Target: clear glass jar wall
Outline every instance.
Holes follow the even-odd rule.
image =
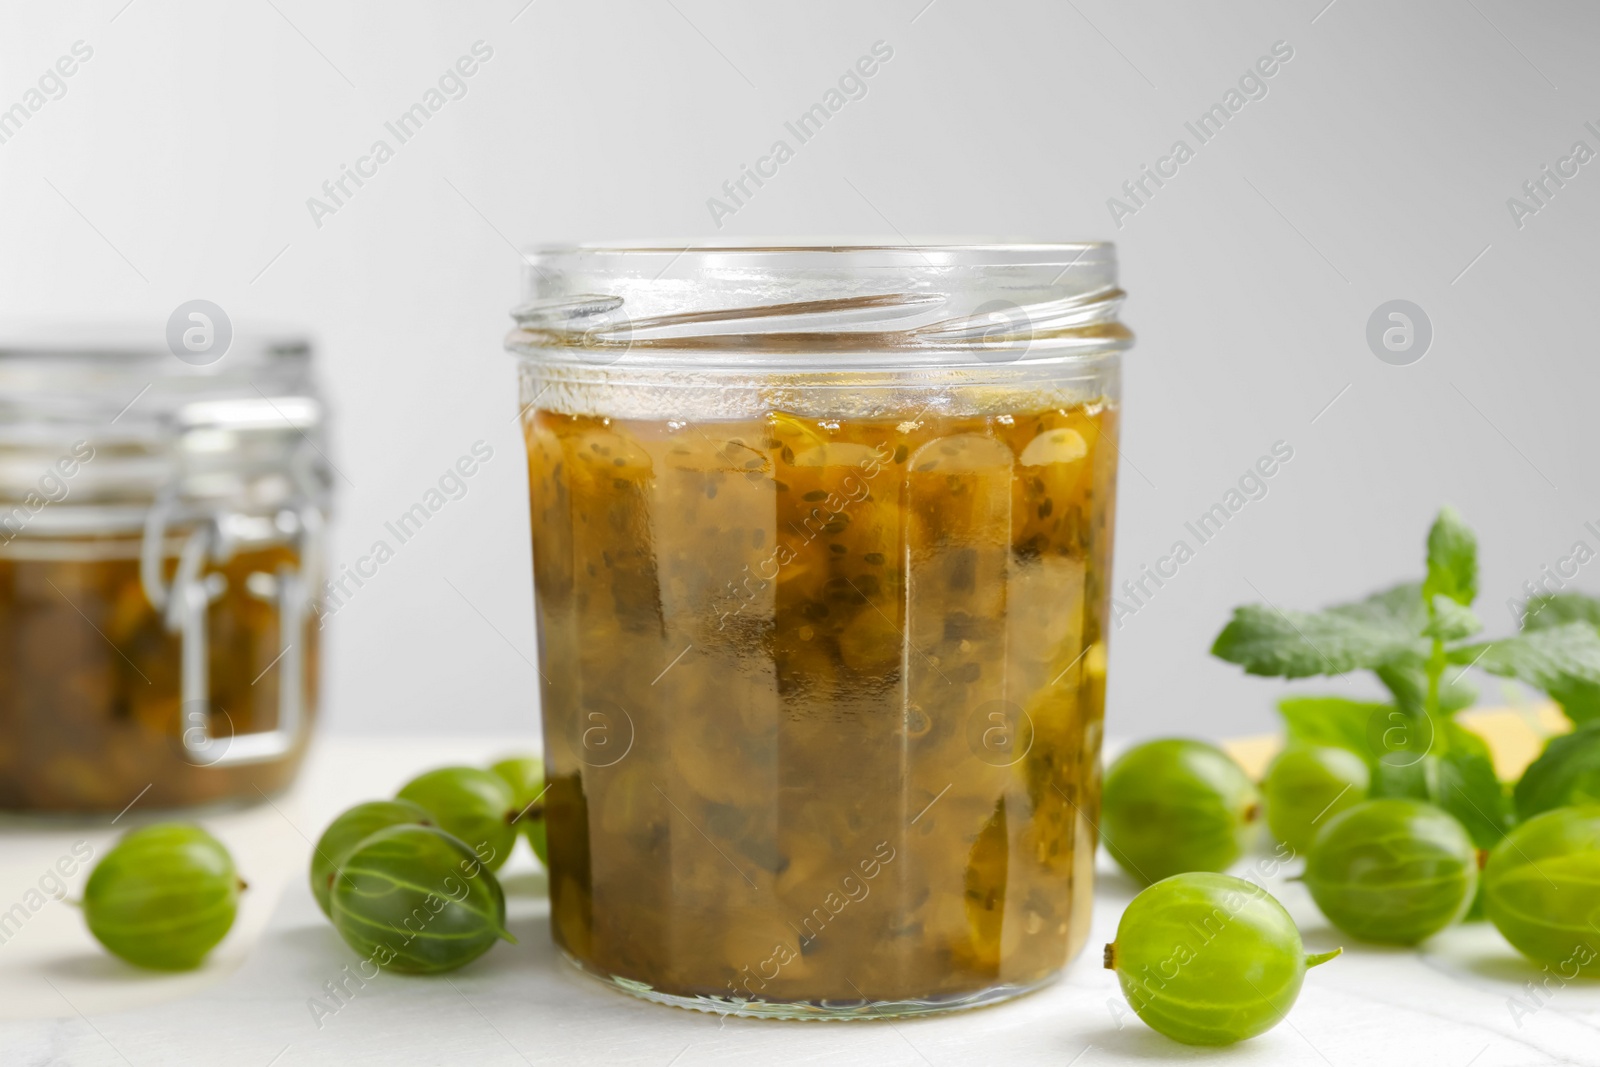
[[[1115,485],[1119,354],[1128,344],[1108,245],[788,249],[560,249],[530,257],[530,301],[514,313],[530,480],[554,937],[574,963],[634,994],[685,1006],[785,1017],[854,1017],[947,1010],[1001,999],[1048,982],[1083,945],[1089,914],[1105,669],[1105,628]]]
[[[310,376],[308,347],[293,338],[238,337],[222,362],[193,367],[129,330],[94,331],[62,329],[0,338],[0,811],[117,812],[135,800],[149,809],[259,799],[288,785],[305,749],[317,694],[318,632],[312,607],[329,483],[320,448],[322,417]]]

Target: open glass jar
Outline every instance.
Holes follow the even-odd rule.
[[[317,627],[312,607],[330,485],[322,441],[322,409],[311,380],[309,347],[297,338],[236,335],[223,358],[200,366],[179,360],[147,331],[60,331],[0,337],[0,810],[46,812],[119,811],[136,800],[151,809],[261,798],[287,786],[304,751],[316,697]]]
[[[940,1011],[992,1002],[1049,982],[1087,937],[1098,796],[1120,359],[1131,338],[1114,316],[1122,298],[1108,244],[1042,246],[758,248],[572,248],[533,253],[509,348],[517,355],[529,465],[554,939],[577,966],[641,997],[705,1010],[790,1018],[863,1017]]]

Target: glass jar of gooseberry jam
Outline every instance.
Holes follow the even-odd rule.
[[[0,811],[117,813],[137,801],[143,809],[261,800],[288,785],[305,749],[316,696],[318,633],[314,599],[330,484],[309,346],[297,337],[234,335],[220,358],[196,363],[177,358],[155,330],[55,328],[0,333]]]
[[[645,999],[711,1011],[786,1018],[847,1018],[937,1012],[994,1002],[1047,984],[1083,946],[1088,927],[1098,799],[1121,352],[1129,345],[1110,245],[757,248],[565,248],[532,253],[508,348],[517,356],[529,467],[553,934],[562,952],[581,969]]]

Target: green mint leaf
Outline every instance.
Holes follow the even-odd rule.
[[[1422,714],[1426,699],[1427,679],[1425,668],[1421,660],[1412,661],[1400,660],[1380,668],[1375,672],[1379,679],[1392,694],[1400,707],[1415,714]],[[1478,698],[1478,688],[1465,678],[1465,670],[1447,671],[1441,680],[1439,694],[1440,712],[1447,714],[1472,706]]]
[[[1477,593],[1477,543],[1475,535],[1453,507],[1443,507],[1429,532],[1427,543],[1428,576],[1423,588],[1426,598],[1441,594],[1464,606],[1471,605]]]
[[[1211,654],[1242,667],[1250,674],[1291,678],[1342,674],[1355,669],[1375,669],[1393,661],[1422,654],[1417,632],[1405,621],[1370,609],[1370,601],[1317,613],[1284,612],[1266,605],[1248,605],[1235,609],[1234,616],[1215,641]]]
[[[1516,679],[1550,694],[1576,723],[1600,719],[1600,631],[1584,622],[1570,622],[1549,628],[1530,630],[1518,636],[1486,644],[1459,646],[1450,650],[1448,656],[1452,663],[1471,664],[1490,673]]]
[[[1564,714],[1575,724],[1587,724],[1600,722],[1600,685],[1585,680],[1567,679],[1551,684],[1546,690],[1547,694],[1560,705]]]
[[[1379,759],[1374,765],[1372,779],[1369,788],[1369,797],[1373,799],[1388,798],[1406,798],[1422,800],[1430,800],[1437,793],[1438,758],[1430,754],[1415,762],[1399,763]]]
[[[1434,802],[1457,818],[1479,848],[1491,848],[1500,842],[1511,825],[1511,805],[1504,787],[1496,775],[1488,746],[1482,738],[1449,719],[1442,723],[1443,749],[1439,754]]]
[[[1600,630],[1600,599],[1577,592],[1533,596],[1527,603],[1522,625],[1523,631],[1548,629],[1571,622],[1586,622]]]
[[[1448,719],[1440,720],[1437,737],[1432,734],[1425,719],[1413,719],[1404,746],[1392,746],[1375,762],[1370,797],[1402,797],[1429,801],[1457,817],[1477,845],[1485,849],[1498,843],[1511,824],[1511,805],[1504,786],[1497,778],[1488,749],[1482,739]]]
[[[1375,753],[1370,738],[1373,721],[1395,709],[1389,704],[1357,701],[1331,696],[1289,696],[1279,700],[1278,709],[1285,723],[1288,742],[1333,746],[1351,751],[1370,763],[1375,759]]]
[[[1436,596],[1434,600],[1434,618],[1423,631],[1426,636],[1445,641],[1454,641],[1464,639],[1478,633],[1482,628],[1482,623],[1470,608],[1442,596]]]
[[[1397,631],[1419,636],[1430,621],[1426,603],[1423,597],[1421,583],[1407,582],[1388,588],[1359,601],[1335,606],[1327,609],[1327,613],[1392,627]]]
[[[1571,733],[1553,738],[1538,758],[1525,771],[1513,791],[1518,818],[1525,820],[1556,807],[1600,804],[1600,721],[1594,721]]]

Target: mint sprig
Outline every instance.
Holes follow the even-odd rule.
[[[1442,508],[1427,536],[1425,580],[1395,586],[1361,600],[1313,612],[1285,611],[1269,604],[1238,607],[1213,644],[1212,653],[1254,675],[1296,678],[1371,670],[1391,693],[1393,704],[1370,704],[1329,697],[1291,697],[1279,703],[1291,739],[1338,745],[1360,754],[1374,766],[1374,794],[1424,796],[1457,815],[1482,848],[1496,844],[1511,820],[1511,805],[1482,740],[1454,722],[1453,714],[1475,701],[1476,689],[1462,679],[1470,668],[1516,679],[1550,694],[1576,723],[1600,719],[1600,600],[1568,594],[1532,600],[1522,634],[1485,642],[1469,642],[1483,627],[1471,607],[1479,589],[1476,535],[1453,508]]]
[[[1315,612],[1283,611],[1271,605],[1246,605],[1235,609],[1233,618],[1216,639],[1211,654],[1243,667],[1249,674],[1294,678],[1343,674],[1356,669],[1379,669],[1420,659],[1428,651],[1421,637],[1427,618],[1418,583],[1408,583],[1375,594],[1363,600]]]
[[[1470,606],[1477,590],[1476,538],[1452,508],[1443,509],[1428,535],[1427,580],[1394,586],[1361,600],[1315,612],[1286,611],[1267,605],[1240,606],[1213,644],[1211,653],[1256,675],[1291,678],[1338,675],[1361,669],[1373,670],[1401,708],[1437,717],[1469,705],[1474,691],[1459,680],[1467,667],[1523,681],[1567,705],[1562,696],[1577,697],[1577,707],[1567,709],[1574,720],[1585,721],[1600,715],[1600,600],[1575,594],[1538,598],[1530,604],[1524,633],[1487,642],[1463,643],[1482,628]]]

